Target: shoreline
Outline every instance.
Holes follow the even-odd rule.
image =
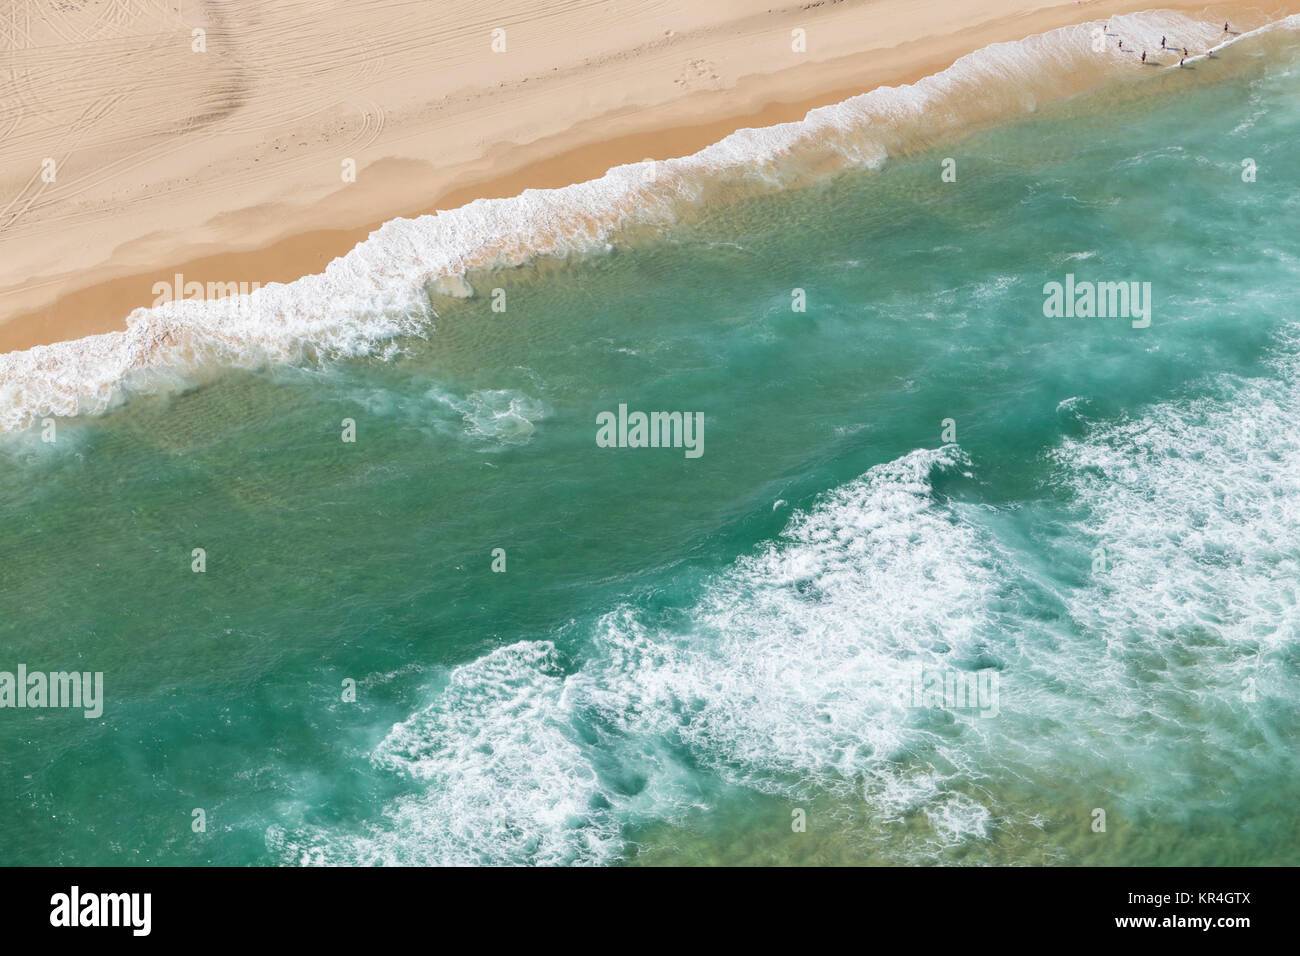
[[[738,129],[768,127],[801,119],[812,109],[837,103],[873,88],[910,84],[942,71],[964,55],[994,43],[1020,40],[1038,33],[1124,11],[1148,9],[1149,2],[1113,1],[1081,4],[1057,2],[1029,13],[1017,13],[971,24],[966,29],[771,72],[744,75],[733,89],[695,93],[645,109],[631,108],[585,120],[565,130],[519,144],[499,143],[488,149],[460,184],[428,193],[436,198],[412,209],[391,193],[409,194],[405,184],[427,178],[423,163],[384,157],[359,170],[358,183],[335,190],[306,209],[306,225],[246,246],[234,242],[200,244],[171,259],[149,256],[150,268],[129,268],[116,253],[102,266],[77,271],[75,282],[66,275],[26,283],[20,291],[44,290],[47,302],[0,319],[0,354],[125,328],[129,313],[154,301],[153,285],[181,273],[186,281],[261,284],[290,281],[321,272],[329,261],[350,251],[384,223],[459,207],[479,198],[508,198],[531,188],[552,188],[595,179],[614,167],[648,158],[660,160],[693,154]],[[1265,15],[1257,4],[1232,2],[1213,6],[1174,2],[1156,8],[1180,10],[1201,19],[1223,16],[1254,27],[1300,7],[1290,3]],[[717,115],[714,105],[719,99],[746,106]],[[13,287],[0,291],[0,317],[14,294]],[[379,218],[362,214],[361,209],[384,208]],[[259,211],[255,208],[225,214],[236,218]],[[269,209],[259,219],[271,219]]]

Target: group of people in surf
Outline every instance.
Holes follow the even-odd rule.
[[[1106,36],[1116,37],[1118,41],[1118,49],[1127,53],[1137,52],[1131,48],[1126,50],[1118,34],[1111,32],[1107,22],[1104,31]],[[1180,49],[1177,45],[1167,45],[1167,36],[1162,36],[1160,40],[1160,49],[1177,54]],[[1179,61],[1179,67],[1183,67],[1186,59],[1190,54],[1188,50],[1185,46],[1181,48],[1181,57]],[[1224,28],[1224,34],[1238,35],[1238,31],[1231,30],[1229,22],[1225,21]],[[1147,50],[1141,50],[1141,60],[1142,64],[1147,64]],[[1205,55],[1209,55],[1213,51],[1207,50]]]

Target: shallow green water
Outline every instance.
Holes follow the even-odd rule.
[[[1138,93],[1083,99],[929,153],[793,193],[743,201],[609,253],[482,278],[477,299],[443,303],[433,328],[394,359],[236,373],[167,397],[138,397],[103,418],[61,422],[52,445],[37,430],[5,439],[0,455],[0,669],[103,671],[107,703],[98,721],[71,710],[0,710],[0,862],[11,864],[398,862],[1294,863],[1300,541],[1297,338],[1300,99],[1294,48],[1186,85],[1159,77]],[[1070,273],[1082,280],[1151,282],[1153,319],[1044,317],[1044,285]],[[619,408],[703,413],[703,451],[597,447],[596,415]],[[996,674],[996,716],[920,705],[906,697],[914,670]],[[958,160],[958,182],[940,182],[942,157]],[[1258,181],[1242,182],[1242,158],[1258,163]],[[206,550],[206,572],[191,571],[192,548]],[[493,312],[490,287],[505,290],[506,312]]]

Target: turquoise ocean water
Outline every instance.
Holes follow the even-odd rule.
[[[37,428],[0,439],[0,669],[103,671],[105,712],[0,710],[0,862],[8,864],[585,863],[963,863],[1204,864],[1298,863],[1300,492],[1300,54],[1279,41],[1070,101],[905,157],[782,192],[710,204],[674,225],[595,253],[474,277],[475,298],[436,300],[437,318],[386,356],[232,371],[196,386],[136,397],[101,417],[59,420],[54,444]],[[703,451],[597,447],[597,415],[628,409],[703,413]],[[1150,282],[1152,319],[1045,317],[1043,285],[1078,280]],[[995,675],[996,710],[925,706],[908,694],[917,671]],[[943,159],[956,160],[957,182],[941,181]]]

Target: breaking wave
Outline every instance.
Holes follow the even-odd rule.
[[[989,810],[946,785],[949,778],[975,771],[959,746],[914,724],[905,692],[915,667],[968,667],[983,658],[998,564],[977,530],[934,494],[933,477],[969,466],[960,448],[920,450],[873,469],[794,518],[780,538],[709,583],[681,629],[654,624],[628,606],[607,613],[596,625],[586,663],[567,671],[552,640],[507,645],[454,670],[445,688],[430,705],[394,727],[370,755],[373,765],[413,783],[415,791],[391,802],[380,821],[346,833],[321,829],[267,835],[272,849],[290,862],[435,864],[500,863],[611,863],[625,851],[624,827],[679,816],[700,798],[686,782],[688,766],[708,766],[724,780],[772,794],[863,793],[886,820],[906,812],[924,812],[943,842],[983,836]],[[924,746],[944,746],[943,756],[909,767],[903,756]]]

